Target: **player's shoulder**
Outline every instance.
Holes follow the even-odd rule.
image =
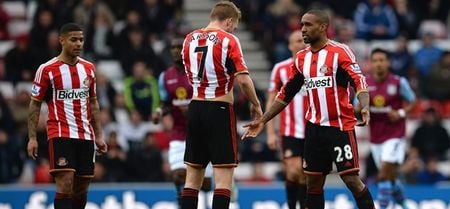
[[[350,47],[347,44],[343,43],[333,40],[329,40],[328,44],[329,48],[334,49],[332,50],[342,51],[346,51],[344,52],[351,51]]]
[[[276,69],[282,68],[288,66],[290,66],[293,62],[293,58],[289,58],[284,60],[283,60],[279,62],[275,63],[273,68]]]
[[[79,58],[79,63],[83,65],[91,68],[95,68],[95,66],[92,62],[80,57]]]

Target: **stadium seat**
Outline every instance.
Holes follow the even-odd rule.
[[[32,82],[22,81],[23,82],[19,82],[16,84],[15,91],[17,94],[22,91],[30,92],[31,91],[31,87],[33,84]]]
[[[23,19],[26,17],[26,13],[27,11],[25,3],[22,1],[3,1],[2,4],[3,7],[8,14],[10,18],[15,19]]]
[[[124,76],[123,73],[122,68],[119,61],[113,60],[101,60],[96,63],[97,72],[104,74],[110,81],[118,80],[122,80]]]
[[[14,20],[9,21],[7,26],[11,37],[16,37],[22,34],[28,34],[31,29],[32,25],[32,24],[30,21],[18,19],[14,19]]]

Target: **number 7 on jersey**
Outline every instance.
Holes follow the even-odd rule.
[[[200,54],[201,56],[200,65],[198,69],[198,73],[197,78],[201,81],[204,75],[204,70],[206,57],[208,49],[208,46],[199,46],[195,48],[194,52],[198,53],[202,53]]]

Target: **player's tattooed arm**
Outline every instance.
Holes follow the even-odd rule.
[[[29,106],[28,123],[28,135],[30,140],[36,140],[36,132],[40,114],[41,106],[41,102],[37,101],[32,99]]]
[[[100,121],[100,109],[97,98],[96,99],[95,97],[90,99],[92,119],[92,124],[96,138],[102,138],[102,129]]]
[[[32,99],[29,106],[28,126],[28,130],[29,140],[27,146],[27,152],[29,157],[35,160],[37,159],[38,155],[38,149],[37,136],[36,131],[37,133],[37,127],[39,120],[41,106],[41,102]]]

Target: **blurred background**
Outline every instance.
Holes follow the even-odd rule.
[[[26,156],[27,132],[27,111],[30,98],[31,81],[39,65],[59,54],[58,29],[63,23],[76,22],[85,29],[85,49],[82,56],[96,64],[98,81],[98,97],[102,112],[101,118],[106,140],[110,149],[107,155],[97,157],[94,182],[121,185],[116,188],[127,188],[137,182],[160,182],[170,195],[165,196],[160,193],[155,200],[175,201],[174,192],[171,186],[167,156],[170,128],[173,118],[167,117],[163,119],[164,126],[149,122],[149,112],[143,107],[135,106],[129,96],[130,84],[135,78],[143,75],[157,79],[160,73],[172,65],[169,42],[172,38],[182,36],[194,29],[206,26],[209,20],[209,12],[216,1],[209,0],[0,0],[0,191],[10,195],[18,188],[27,187],[30,193],[52,183],[47,156],[46,133],[46,110],[42,110],[39,132],[39,160],[31,161]],[[272,65],[291,56],[287,46],[287,38],[290,32],[300,28],[300,16],[306,11],[314,8],[328,11],[332,21],[328,32],[329,38],[348,44],[354,51],[364,73],[370,73],[371,67],[368,61],[368,55],[373,48],[380,47],[391,52],[392,72],[407,78],[420,100],[412,113],[408,115],[407,128],[408,151],[406,160],[401,169],[405,182],[410,186],[423,185],[432,192],[444,186],[447,197],[442,204],[450,206],[450,190],[446,187],[450,174],[450,43],[450,1],[446,0],[252,0],[234,0],[242,12],[242,20],[236,35],[241,41],[245,58],[257,88],[258,95],[264,105]],[[236,179],[245,196],[245,188],[254,189],[262,185],[277,190],[282,201],[282,187],[274,186],[283,181],[283,171],[279,153],[269,150],[266,144],[266,137],[264,132],[257,139],[239,142],[240,164],[236,171]],[[360,151],[361,175],[369,185],[374,185],[376,171],[371,158],[366,128],[358,128],[357,132]],[[243,131],[240,125],[250,120],[247,100],[236,90],[235,101],[239,132]],[[331,187],[336,187],[326,199],[336,199],[343,186],[337,175],[330,175],[326,183]],[[5,204],[0,198],[0,209]],[[437,174],[440,178],[429,178]],[[368,30],[376,26],[378,30]],[[150,190],[157,187],[149,185]]]

